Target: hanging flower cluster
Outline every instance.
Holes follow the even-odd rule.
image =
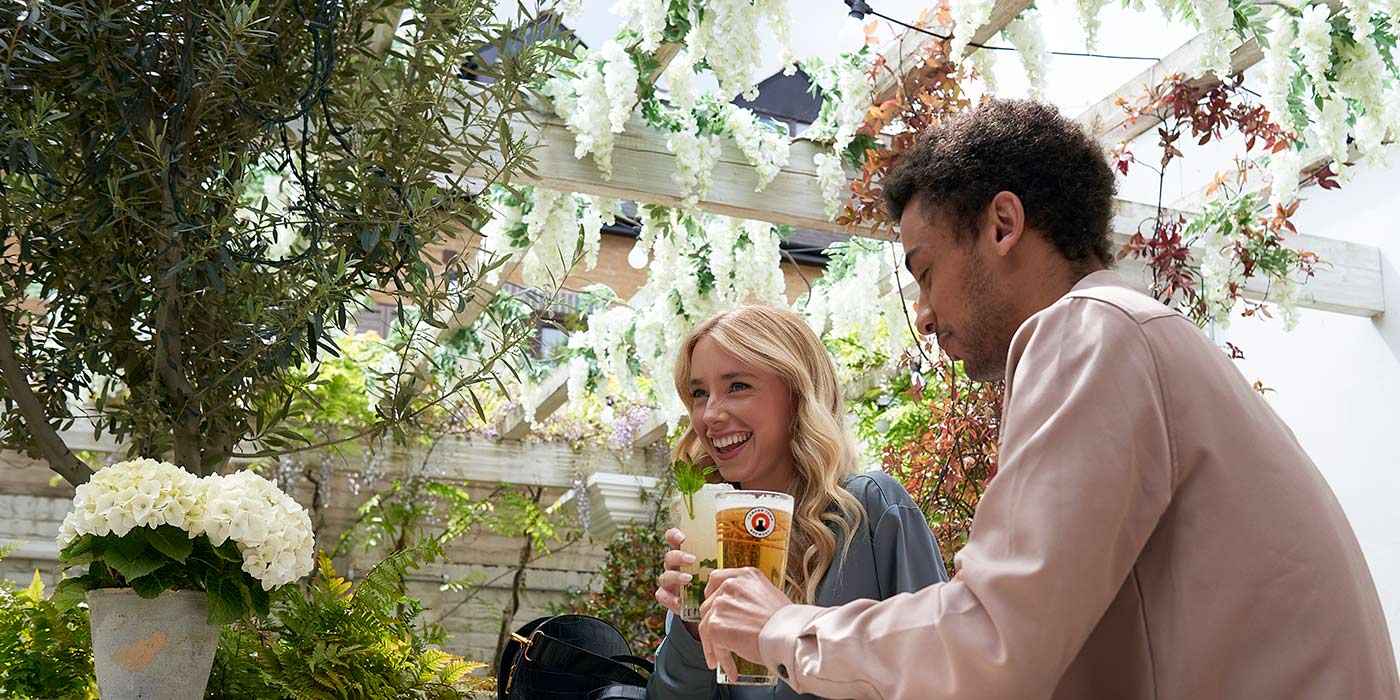
[[[599,197],[560,193],[543,188],[517,187],[524,196],[523,200],[503,187],[495,186],[484,197],[495,214],[482,229],[481,255],[484,262],[494,261],[505,255],[523,255],[521,271],[526,286],[542,289],[556,288],[580,259],[586,271],[595,268],[601,244],[601,230],[604,224],[613,223],[617,206],[616,201]],[[500,265],[487,272],[487,282],[494,284],[506,266]]]
[[[758,93],[755,84],[762,61],[760,28],[765,22],[769,25],[778,44],[785,74],[792,74],[797,68],[787,41],[790,27],[786,0],[691,0],[689,19],[690,27],[684,42],[697,63],[704,62],[714,74],[719,84],[720,97],[726,102],[740,95],[749,100],[755,99]]]
[[[1030,98],[1037,100],[1043,99],[1046,87],[1046,71],[1049,55],[1040,26],[1040,14],[1035,8],[1024,11],[1003,30],[1002,34],[1015,48],[1025,70],[1030,84]]]
[[[1262,101],[1277,124],[1301,138],[1295,148],[1300,151],[1311,144],[1335,160],[1335,173],[1345,176],[1351,158],[1349,143],[1367,162],[1383,162],[1392,143],[1400,136],[1400,65],[1395,52],[1400,33],[1400,3],[1372,4],[1363,0],[1345,1],[1337,14],[1325,3],[1303,6],[1286,3],[1268,22],[1268,43],[1264,51]],[[1271,163],[1273,203],[1285,204],[1296,191],[1302,158],[1297,152],[1276,154]]]
[[[718,311],[748,301],[786,306],[778,231],[770,224],[654,207],[642,207],[643,227],[652,230],[639,254],[652,256],[646,283],[628,304],[589,315],[586,329],[570,337],[569,392],[573,400],[590,388],[602,389],[625,400],[653,402],[661,406],[673,421],[684,415],[684,407],[664,379],[649,389],[650,384],[637,381],[643,375],[668,379],[676,349],[691,326]],[[600,388],[597,383],[606,376],[616,384]]]
[[[606,180],[612,176],[611,154],[616,134],[623,132],[636,102],[639,73],[631,55],[617,41],[607,41],[598,52],[588,52],[570,67],[573,77],[560,73],[546,80],[541,87],[541,92],[552,100],[555,109],[575,138],[575,158],[581,158],[590,153]]]
[[[848,150],[861,132],[875,96],[873,74],[876,61],[874,52],[867,46],[855,52],[845,53],[830,63],[817,60],[804,61],[803,68],[822,93],[823,103],[817,119],[804,134],[807,138],[831,141],[831,151],[813,156],[828,218],[834,218],[844,205],[849,179],[842,168]]]
[[[949,11],[954,23],[951,43],[948,55],[959,58],[964,55],[968,46],[978,29],[987,24],[995,4],[994,0],[957,0],[949,4]]]
[[[917,342],[909,324],[915,314],[900,288],[896,268],[899,252],[895,243],[853,238],[828,250],[831,260],[825,274],[795,306],[816,333],[824,338],[838,360],[838,368],[844,381],[854,379],[858,374],[878,366],[886,366],[902,357]]]

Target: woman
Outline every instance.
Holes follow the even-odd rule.
[[[677,361],[674,386],[688,406],[691,425],[674,449],[675,458],[717,467],[719,478],[739,488],[788,492],[796,498],[789,543],[785,592],[792,602],[831,607],[861,598],[882,599],[947,579],[938,549],[925,519],[905,489],[894,478],[879,472],[857,474],[857,450],[844,425],[844,401],[831,357],[807,324],[793,313],[766,306],[742,306],[707,319],[687,335]],[[673,549],[666,554],[655,598],[668,610],[665,639],[656,654],[656,670],[649,682],[648,697],[656,700],[729,698],[743,700],[799,697],[787,686],[718,686],[714,671],[706,667],[696,625],[679,619],[681,587],[690,577],[679,570],[690,556],[678,550],[683,535],[674,528],[665,534]]]

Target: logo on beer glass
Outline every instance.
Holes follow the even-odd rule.
[[[745,528],[750,535],[758,539],[766,538],[773,532],[775,517],[772,510],[762,506],[750,509],[744,519]]]

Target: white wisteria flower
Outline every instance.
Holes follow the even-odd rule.
[[[822,190],[825,214],[829,220],[834,220],[844,203],[844,198],[848,182],[839,155],[827,153],[817,153],[814,157],[814,163],[817,169],[818,180]]]
[[[1331,64],[1332,40],[1330,20],[1331,9],[1324,3],[1309,6],[1303,10],[1297,33],[1297,47],[1302,57],[1303,64],[1307,72],[1312,78],[1314,89],[1317,94],[1324,97],[1330,93],[1330,87],[1325,76]]]
[[[1291,131],[1300,131],[1302,125],[1296,124],[1288,103],[1291,83],[1297,70],[1293,57],[1296,19],[1286,13],[1279,13],[1269,21],[1268,45],[1264,50],[1262,77],[1261,101],[1275,123]]]
[[[1091,52],[1097,48],[1098,33],[1101,27],[1100,13],[1107,4],[1107,0],[1075,0],[1078,19],[1085,34],[1085,48]],[[979,51],[978,54],[987,53]]]
[[[948,5],[954,24],[949,54],[954,57],[962,57],[967,47],[978,29],[989,21],[994,5],[993,0],[956,0]]]
[[[1354,110],[1354,128],[1353,133],[1358,150],[1365,156],[1379,155],[1384,146],[1388,129],[1386,121],[1387,107],[1385,101],[1389,72],[1374,41],[1368,38],[1364,41],[1342,44],[1339,54],[1336,88],[1343,97],[1350,98],[1359,109]]]
[[[1201,70],[1203,74],[1212,73],[1222,79],[1231,74],[1231,62],[1230,57],[1232,45],[1233,11],[1228,0],[1192,0],[1205,42],[1201,56]]]
[[[575,158],[591,154],[605,179],[612,179],[611,154],[616,135],[624,130],[636,100],[638,72],[626,50],[615,41],[610,40],[597,52],[589,52],[572,67],[575,77],[555,76],[545,82],[542,91],[553,103],[555,109],[575,138]]]
[[[725,125],[749,163],[755,167],[758,175],[755,191],[762,191],[788,162],[790,155],[790,141],[788,135],[763,126],[751,110],[729,104],[725,106]]]
[[[584,4],[583,0],[556,0],[554,9],[557,14],[566,21],[571,21],[581,14],[584,8]]]
[[[522,261],[522,278],[527,286],[544,289],[561,284],[573,265],[580,241],[579,231],[578,206],[573,195],[536,187],[533,191],[533,208],[524,218],[531,244]]]
[[[1303,165],[1301,153],[1295,149],[1290,147],[1269,156],[1268,170],[1271,178],[1270,203],[1274,205],[1287,205],[1297,193],[1299,181],[1299,172]]]
[[[1046,86],[1045,74],[1049,56],[1041,29],[1039,12],[1034,9],[1028,9],[1021,14],[1003,30],[1003,34],[1015,47],[1025,70],[1030,84],[1030,98],[1037,100],[1042,99]]]
[[[235,542],[243,556],[242,569],[260,582],[265,591],[297,580],[311,571],[313,564],[314,536],[309,516],[303,507],[264,477],[249,471],[239,471],[226,476],[212,475],[199,480],[204,496],[203,532],[216,548],[229,540]]]
[[[624,25],[635,29],[641,36],[638,48],[646,52],[654,52],[659,46],[663,37],[669,0],[620,0],[610,8],[611,13],[620,16]]]
[[[1324,99],[1322,108],[1318,110],[1311,101],[1306,104],[1312,121],[1307,131],[1309,141],[1325,151],[1335,162],[1335,169],[1338,175],[1346,175],[1348,170],[1345,164],[1348,159],[1347,138],[1349,127],[1348,121],[1349,111],[1345,101],[1339,94]]]
[[[669,151],[676,156],[676,170],[672,178],[685,195],[685,206],[692,207],[707,195],[711,182],[712,169],[721,152],[721,145],[718,136],[698,133],[695,127],[690,126],[669,134],[666,144]]]
[[[778,43],[780,58],[786,66],[791,64],[791,51],[787,44],[786,0],[709,0],[704,5],[703,16],[697,20],[694,4],[691,9],[692,27],[684,42],[697,62],[704,60],[710,67],[719,85],[719,91],[726,102],[740,95],[750,100],[757,98],[756,75],[763,62],[759,30],[763,21],[767,20]]]
[[[204,506],[203,495],[198,486],[199,478],[175,465],[151,459],[138,459],[116,463],[98,470],[89,481],[75,488],[74,508],[62,521],[58,541],[61,549],[83,535],[126,537],[133,528],[169,525],[187,531],[192,539],[203,532]]]

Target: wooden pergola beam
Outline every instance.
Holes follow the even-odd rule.
[[[538,404],[531,417],[523,411],[506,415],[498,428],[499,438],[505,440],[520,440],[530,433],[533,425],[549,417],[565,403],[568,397],[567,386],[569,375],[567,363],[558,367],[539,384],[528,389],[538,397]]]
[[[1135,104],[1149,89],[1173,74],[1182,73],[1190,78],[1187,84],[1201,93],[1220,84],[1222,79],[1216,75],[1196,76],[1209,39],[1204,35],[1197,35],[1078,115],[1077,121],[1104,142],[1110,144],[1132,140],[1162,123],[1154,115],[1143,114],[1132,123],[1127,123],[1127,116],[1119,103]],[[1263,60],[1263,50],[1253,37],[1234,45],[1231,51],[1230,75],[1238,75]],[[1326,0],[1335,13],[1341,6],[1341,0]]]
[[[911,40],[907,31],[901,38],[888,43],[880,52],[895,73],[903,75],[929,69],[925,60],[929,47],[939,39],[922,33],[917,33],[917,37]],[[984,44],[994,37],[1021,13],[1033,4],[1033,0],[997,0],[986,24],[979,28],[972,38],[972,44]],[[877,105],[893,97],[900,83],[892,74],[883,72],[877,77],[875,91]],[[952,25],[939,25],[932,30],[940,35],[951,36]],[[969,46],[966,53],[970,55],[977,47]]]
[[[577,159],[573,157],[574,137],[556,119],[540,116],[534,155],[538,161],[533,173],[518,177],[519,181],[561,191],[605,196],[664,206],[681,206],[682,196],[670,176],[676,168],[675,157],[664,148],[665,136],[635,118],[618,138],[612,155],[614,178],[605,180],[589,158]],[[812,157],[819,151],[816,145],[799,139],[793,143],[791,161],[762,192],[753,192],[757,175],[733,143],[726,141],[708,195],[699,202],[698,209],[718,214],[847,235],[872,237],[870,228],[841,225],[826,219]],[[1318,253],[1332,265],[1318,270],[1316,276],[1300,289],[1299,305],[1372,318],[1384,311],[1379,251],[1374,247],[1311,236],[1292,238],[1293,244]],[[1121,245],[1136,230],[1145,206],[1120,200],[1116,229]],[[894,234],[884,234],[880,238],[888,241]],[[1246,290],[1253,295],[1264,290]]]
[[[605,179],[590,157],[574,158],[575,138],[557,117],[537,114],[533,126],[520,119],[510,126],[529,134],[535,164],[530,173],[517,174],[514,181],[564,192],[574,192],[676,208],[684,207],[685,195],[672,178],[677,161],[666,147],[667,134],[648,126],[640,116],[633,116],[623,133],[617,135],[611,157],[613,178]],[[713,169],[708,193],[695,205],[698,209],[717,214],[850,235],[868,234],[864,228],[833,223],[826,218],[814,158],[824,147],[808,141],[796,140],[791,146],[789,162],[762,192],[755,192],[758,175],[732,140],[723,139],[721,153]],[[468,170],[467,175],[483,175]]]
[[[670,63],[683,47],[683,44],[675,42],[661,44],[653,54],[659,65],[656,67],[644,77],[645,82],[650,83],[655,83],[664,72]]]
[[[1314,277],[1298,287],[1297,306],[1371,318],[1385,312],[1380,251],[1377,247],[1305,234],[1293,234],[1288,237],[1289,247],[1317,253],[1324,262]],[[1142,222],[1154,218],[1156,210],[1154,205],[1120,200],[1114,223],[1115,243],[1120,248],[1127,243]],[[1120,263],[1120,271],[1125,280],[1144,290],[1151,281],[1144,266],[1138,261],[1125,260]],[[1253,277],[1245,284],[1244,297],[1255,300],[1265,300],[1268,292],[1268,279]],[[1193,257],[1199,261],[1200,251],[1193,251]]]

